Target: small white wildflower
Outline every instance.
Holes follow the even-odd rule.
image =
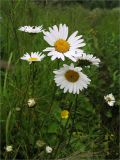
[[[105,96],[104,97],[105,101],[107,102],[109,106],[114,106],[115,100],[115,98],[112,93],[110,94],[109,94]]]
[[[53,149],[51,147],[47,146],[46,147],[46,153],[51,153]]]
[[[35,106],[36,102],[35,102],[34,98],[30,98],[28,101],[28,105],[30,108]]]
[[[13,147],[11,145],[7,145],[9,146],[6,146],[6,151],[8,152],[12,152],[13,151]]]
[[[18,29],[19,30],[24,32],[33,33],[33,34],[43,32],[43,26],[42,25],[40,26],[23,26]]]

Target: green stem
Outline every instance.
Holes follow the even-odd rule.
[[[52,108],[52,107],[54,103],[55,96],[57,89],[55,85],[54,88],[54,89],[51,101],[50,106],[47,113],[48,117],[49,118]],[[46,118],[42,121],[40,129],[41,128],[42,129],[46,121]]]
[[[72,120],[72,127],[71,127],[71,132],[69,138],[67,146],[69,144],[70,141],[72,136],[72,132],[73,132],[74,124],[75,124],[76,111],[77,111],[77,98],[78,98],[78,95],[75,96],[75,109],[74,109],[74,116]],[[62,135],[55,152],[55,154],[53,155],[53,158],[55,158],[58,152],[60,146],[62,142],[62,137],[63,137],[64,133],[65,132],[66,128],[69,121],[70,117],[68,118],[68,121],[66,122],[65,128],[63,129]],[[70,107],[70,112],[71,112],[71,107]],[[72,106],[72,105],[71,105]]]
[[[56,85],[54,85],[54,88],[52,97],[51,101],[50,106],[47,113],[48,115],[49,117],[52,109],[52,107],[54,103],[55,96],[57,89]],[[46,117],[42,122],[41,125],[40,129],[41,127],[41,131],[46,121]],[[60,60],[58,58],[57,63],[57,68],[59,69],[60,64]]]
[[[34,61],[31,65],[32,69],[31,70],[32,79],[31,80],[32,94],[32,97],[34,97],[34,87],[35,85],[34,84],[35,80],[34,82],[35,76],[35,72],[34,74],[35,70],[35,64]]]
[[[61,144],[63,140],[63,136],[65,133],[65,131],[67,127],[70,117],[70,115],[66,122],[65,127],[64,127],[61,135],[60,140],[55,150],[55,152],[52,158],[55,158],[57,154]],[[69,111],[71,115],[71,112],[72,104],[70,104]]]
[[[7,146],[9,142],[8,138],[9,140],[8,136],[9,138],[8,134],[9,136],[9,126],[12,113],[12,111],[9,111],[9,112],[6,122],[6,146]]]
[[[34,97],[35,85],[36,72],[37,72],[35,64],[35,62],[31,62],[33,63],[30,65],[30,75],[31,79],[30,77],[31,89],[31,96]]]
[[[78,107],[77,103],[78,95],[76,95],[75,100],[75,104],[74,115],[72,121],[72,125],[70,134],[67,146],[69,145],[72,135],[75,124],[75,120],[77,109],[77,105]]]
[[[7,81],[8,71],[12,58],[13,54],[13,52],[11,52],[10,55],[8,62],[8,65],[6,69],[4,82],[3,89],[3,95],[5,93]]]
[[[21,107],[23,105],[26,98],[28,91],[29,93],[29,88],[31,80],[31,66],[30,66],[28,78],[28,81],[25,92],[24,93],[23,98],[21,102]]]

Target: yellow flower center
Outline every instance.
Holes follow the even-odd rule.
[[[65,110],[64,109],[61,113],[61,118],[66,119],[67,119],[69,115],[69,111]]]
[[[39,58],[31,57],[27,60],[32,61],[37,61],[38,59]]]
[[[68,51],[70,47],[69,43],[65,40],[61,39],[60,39],[56,41],[54,45],[56,50],[57,51],[63,53],[67,52]]]
[[[78,72],[77,72],[73,70],[68,70],[65,74],[65,78],[70,82],[75,82],[79,79],[79,75]]]

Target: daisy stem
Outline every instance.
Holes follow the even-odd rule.
[[[35,82],[36,73],[35,64],[33,61],[32,64],[30,66],[30,75],[31,79],[30,77],[31,87],[31,96],[34,97],[34,94]]]
[[[50,115],[52,108],[54,102],[55,96],[57,89],[56,85],[54,83],[54,88],[51,101],[50,106],[47,113],[48,114]],[[41,130],[44,125],[45,121],[46,118],[42,121],[40,129],[41,127]],[[58,58],[57,65],[58,70],[59,69],[60,61]]]
[[[69,121],[69,118],[68,118],[64,128],[62,134],[60,138],[60,140],[55,150],[55,152],[52,158],[55,158],[58,152],[58,151],[63,139],[63,136],[64,134]]]
[[[29,91],[29,88],[31,80],[31,65],[29,71],[29,72],[27,80],[26,89],[24,93],[23,100],[21,102],[21,107],[23,105]]]
[[[55,152],[52,158],[55,158],[57,154],[61,144],[63,140],[63,136],[65,133],[65,131],[67,127],[70,117],[71,116],[69,116],[66,122],[65,127],[64,127],[61,135],[60,140],[55,150]],[[70,114],[71,113],[72,103],[71,102],[69,109]]]
[[[48,115],[49,113],[48,117],[49,117],[51,112],[54,101],[56,92],[57,90],[56,86],[54,86],[54,89],[51,101],[49,109],[47,113]],[[40,129],[41,127],[41,131],[43,127],[45,122],[46,122],[46,116],[45,118],[42,122],[41,125]]]
[[[35,74],[35,63],[33,61],[32,66],[32,96],[34,96],[34,84],[35,80],[34,82]]]
[[[70,142],[72,135],[75,124],[75,120],[77,109],[77,105],[78,107],[77,103],[78,95],[75,95],[75,104],[74,113],[72,121],[72,125],[70,134],[67,145],[68,146]]]

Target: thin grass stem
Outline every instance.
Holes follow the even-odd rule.
[[[7,83],[8,71],[9,66],[10,66],[13,55],[13,52],[11,52],[10,55],[8,62],[8,65],[6,69],[4,81],[3,88],[3,94],[5,94]]]
[[[9,133],[9,126],[12,113],[12,111],[10,109],[6,122],[6,147],[9,143],[9,137],[8,139],[9,135],[8,137]]]

